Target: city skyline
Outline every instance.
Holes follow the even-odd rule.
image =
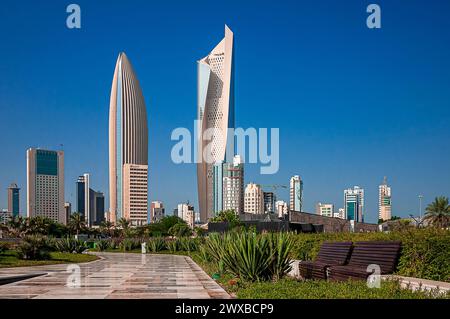
[[[105,12],[107,28],[103,28],[88,15],[83,16],[83,28],[77,34],[60,26],[59,9],[44,4],[33,27],[24,19],[24,27],[5,35],[4,41],[11,49],[0,53],[4,61],[11,61],[4,67],[0,87],[0,118],[7,118],[1,140],[7,152],[0,160],[0,208],[7,208],[6,188],[15,181],[21,189],[20,204],[23,215],[26,204],[26,168],[25,149],[37,146],[56,150],[63,143],[66,157],[65,200],[75,204],[75,178],[83,172],[89,172],[100,190],[108,194],[108,171],[104,164],[108,159],[108,124],[107,113],[112,66],[118,53],[123,50],[130,53],[137,68],[148,105],[152,105],[150,135],[156,152],[149,152],[149,162],[155,167],[150,171],[150,200],[161,199],[169,210],[189,198],[196,208],[195,166],[170,164],[170,131],[175,127],[191,127],[196,107],[196,59],[218,41],[225,22],[236,32],[236,106],[238,126],[281,127],[280,172],[273,176],[261,176],[252,165],[246,165],[246,179],[265,184],[286,184],[292,175],[299,174],[304,181],[304,211],[314,212],[314,205],[320,201],[343,207],[342,190],[353,185],[359,185],[365,189],[365,221],[376,222],[378,215],[378,185],[382,176],[388,176],[396,195],[391,214],[408,217],[409,212],[418,215],[418,194],[424,194],[424,205],[440,195],[448,195],[450,182],[442,177],[449,175],[448,150],[439,148],[449,139],[450,131],[445,122],[448,117],[448,78],[444,77],[450,66],[445,57],[449,50],[448,43],[441,43],[447,23],[444,13],[450,4],[441,4],[440,11],[427,8],[439,5],[419,2],[411,5],[407,15],[399,4],[382,3],[382,7],[396,14],[384,18],[384,28],[375,34],[352,22],[340,21],[348,16],[364,18],[364,7],[354,2],[343,13],[337,4],[327,1],[332,13],[294,4],[282,14],[276,4],[264,4],[259,17],[251,13],[251,4],[244,5],[241,18],[233,18],[233,3],[212,19],[203,11],[196,13],[191,9],[184,21],[185,30],[174,29],[155,16],[168,9],[163,5],[141,9],[153,18],[137,24],[128,22],[118,28],[112,23],[123,8],[138,20],[144,16],[126,4],[100,8],[94,4],[81,3],[84,12]],[[286,52],[294,53],[295,58],[289,66],[292,76],[279,69],[279,59]],[[405,30],[401,22],[403,17],[418,17],[424,11],[433,12]],[[1,30],[9,30],[11,18],[1,15]],[[276,198],[289,202],[289,193],[280,189]],[[116,35],[122,32],[137,34],[116,42]],[[423,47],[435,47],[433,51],[418,49],[411,43],[425,43]],[[439,31],[428,26],[439,20],[444,26]],[[180,11],[173,12],[178,19],[186,16],[182,4]],[[288,42],[290,28],[300,35]],[[182,192],[173,195],[173,185],[178,182]],[[40,51],[37,40],[53,49]],[[9,15],[17,15],[21,8],[12,6]],[[317,161],[317,154],[328,150],[328,156]],[[347,112],[362,106],[366,109],[351,114]],[[192,22],[201,20],[208,27],[204,28]],[[166,28],[163,36],[158,33],[158,25]],[[352,32],[352,41],[343,36],[348,31]],[[330,28],[336,21],[343,22],[338,28]],[[266,17],[271,23],[256,23]],[[173,64],[157,63],[165,58]],[[375,119],[381,110],[386,116]],[[39,28],[48,31],[46,36],[40,33]],[[103,35],[102,41],[93,41]],[[270,45],[262,45],[265,39]],[[159,185],[153,191],[151,185]]]

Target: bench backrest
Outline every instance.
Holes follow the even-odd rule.
[[[351,266],[366,267],[371,264],[375,264],[380,266],[381,272],[382,274],[386,274],[394,272],[400,255],[401,245],[401,241],[368,241],[364,242],[356,242],[353,249],[348,265]]]
[[[319,252],[317,256],[316,261],[323,262],[328,262],[339,265],[344,265],[347,261],[350,255],[352,248],[352,242],[324,242],[321,246]]]

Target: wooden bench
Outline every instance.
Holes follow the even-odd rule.
[[[353,249],[350,259],[347,265],[334,265],[329,268],[329,280],[334,281],[345,281],[350,279],[357,280],[366,280],[373,272],[368,272],[367,269],[369,265],[374,264],[380,266],[381,275],[394,273],[400,255],[401,245],[401,241],[368,241],[366,242],[356,242]]]
[[[326,274],[327,268],[333,265],[344,265],[347,261],[351,252],[352,248],[352,242],[324,242],[321,246],[318,254],[315,261],[301,261],[299,265],[300,275],[305,279],[325,279],[327,278]]]

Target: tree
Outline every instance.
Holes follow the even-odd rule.
[[[435,198],[434,202],[430,203],[426,208],[426,213],[424,219],[432,225],[441,228],[447,228],[450,224],[450,208],[449,201],[448,197],[440,196]]]
[[[19,238],[23,237],[26,233],[28,229],[27,228],[27,218],[23,218],[22,216],[17,216],[12,218],[12,219],[8,221],[6,229],[10,237],[14,237]]]
[[[100,230],[102,234],[106,234],[111,237],[113,236],[112,231],[114,227],[114,224],[112,222],[108,221],[103,221],[100,225]]]
[[[34,234],[48,235],[52,226],[55,222],[51,219],[46,217],[39,216],[37,216],[28,219],[28,225],[29,233]]]
[[[79,213],[74,213],[70,216],[70,220],[68,226],[70,230],[76,233],[77,237],[81,231],[85,229],[85,225],[84,216]]]
[[[224,211],[221,211],[217,214],[218,215],[210,220],[212,222],[228,222],[230,226],[230,228],[233,228],[240,225],[240,220],[238,216],[235,212],[234,210],[228,210]]]
[[[182,237],[186,236],[190,236],[192,235],[192,231],[190,227],[185,223],[178,223],[174,225],[168,230],[168,232],[171,236]]]

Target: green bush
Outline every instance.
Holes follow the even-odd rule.
[[[10,249],[10,244],[7,242],[0,242],[0,254]]]
[[[50,247],[46,238],[40,235],[29,235],[31,236],[26,236],[23,240],[19,245],[17,251],[19,258],[24,259],[37,260],[50,259]]]
[[[78,239],[72,238],[67,237],[59,240],[56,240],[54,243],[55,250],[59,252],[76,253],[81,253],[88,249],[88,246],[86,242]]]
[[[139,239],[135,239],[125,238],[119,245],[119,249],[123,251],[129,251],[140,248],[141,247],[141,243]]]
[[[167,241],[166,244],[167,249],[172,253],[174,253],[178,251],[179,250],[178,245],[178,241],[174,240],[169,240],[171,241]]]
[[[294,259],[307,260],[312,260],[316,257],[321,245],[325,241],[351,241],[355,242],[360,241],[383,240],[400,240],[402,243],[402,250],[396,273],[399,275],[422,278],[433,280],[450,281],[450,231],[430,227],[422,229],[408,228],[398,231],[393,231],[389,233],[371,232],[373,233],[331,233],[309,234],[304,233],[295,235],[292,252]]]
[[[186,252],[197,251],[198,249],[198,244],[197,240],[192,238],[187,237],[184,237],[177,239],[179,249],[182,251],[188,251]]]
[[[254,281],[276,279],[283,277],[290,269],[290,252],[292,244],[292,235],[284,233],[256,235],[254,232],[233,232],[222,235],[216,234],[211,234],[207,239],[200,253],[200,259],[206,259],[208,255],[216,265],[218,270],[222,268],[235,276],[247,281]]]
[[[163,250],[166,248],[166,244],[163,238],[159,237],[157,237],[150,239],[147,243],[147,251],[152,252],[158,252]]]
[[[110,246],[110,242],[107,240],[100,240],[96,242],[95,241],[95,246],[98,251],[103,251],[107,250]]]

